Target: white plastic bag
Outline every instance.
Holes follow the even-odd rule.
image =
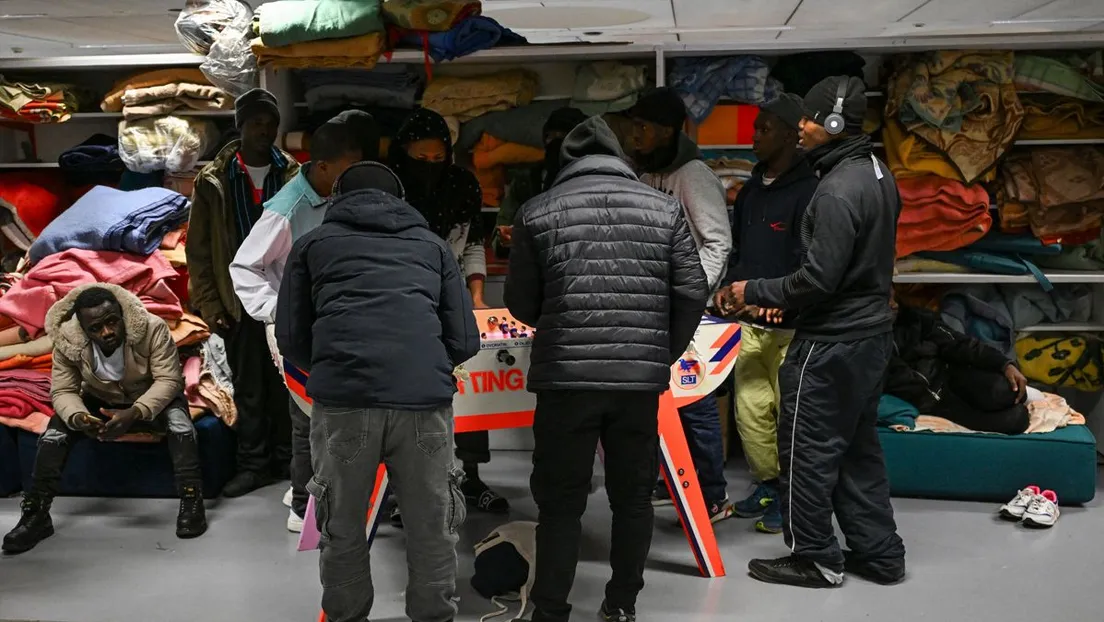
[[[234,1],[245,9],[234,17],[216,36],[200,69],[210,82],[236,98],[258,85],[258,76],[257,61],[250,47],[253,16],[252,11],[245,5],[235,0],[216,0],[222,2]]]
[[[188,0],[175,23],[175,29],[182,44],[195,54],[205,55],[209,52],[217,37],[227,26],[244,20],[248,23],[252,18],[252,11],[249,6],[238,0]]]

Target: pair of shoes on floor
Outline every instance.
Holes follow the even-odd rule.
[[[485,513],[494,514],[507,514],[510,509],[508,501],[490,488],[477,477],[469,477],[460,486],[462,492],[469,507]]]
[[[239,471],[224,487],[222,491],[222,496],[226,498],[236,498],[244,496],[252,492],[269,484],[273,481],[271,478],[252,471]]]
[[[289,509],[286,525],[287,530],[292,533],[302,533],[304,525],[304,517],[299,516],[291,509]]]
[[[714,502],[706,502],[707,510],[711,524],[715,524],[724,520],[730,518],[734,515],[733,507],[727,495],[723,500]],[[682,527],[682,520],[681,517],[676,520],[676,526]]]
[[[778,534],[782,532],[783,524],[781,510],[781,497],[777,488],[771,485],[760,483],[750,496],[745,499],[734,504],[733,508],[735,516],[742,518],[757,518],[755,529],[761,533]]]
[[[754,578],[763,582],[811,588],[833,588],[842,585],[845,574],[827,569],[808,559],[797,555],[789,556],[771,560],[761,559],[753,559],[748,566],[749,574]],[[889,564],[890,568],[880,567],[858,558],[848,550],[844,554],[844,571],[880,585],[891,585],[901,582],[905,576],[903,560],[898,564]]]
[[[1057,493],[1050,490],[1040,490],[1039,486],[1031,485],[1017,493],[1016,497],[999,508],[999,514],[1001,518],[1010,521],[1021,522],[1025,527],[1039,529],[1046,529],[1055,525],[1060,516]]]
[[[290,486],[285,493],[282,498],[282,503],[286,508],[291,508],[293,504],[293,490]]]

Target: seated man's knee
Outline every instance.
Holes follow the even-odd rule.
[[[178,407],[174,404],[167,407],[164,413],[168,430],[173,435],[195,436],[195,430],[193,422],[187,408]]]
[[[45,444],[58,445],[63,445],[69,442],[69,433],[64,424],[58,425],[51,424],[40,437],[38,441],[39,447]]]

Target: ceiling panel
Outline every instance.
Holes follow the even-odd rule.
[[[681,27],[771,26],[784,24],[801,0],[672,0],[675,12],[676,24]]]
[[[670,0],[570,0],[541,2],[503,0],[483,3],[483,13],[512,28],[522,30],[549,28],[556,29],[598,30],[618,27],[647,28],[674,27],[674,17]]]
[[[872,23],[882,25],[896,21],[924,4],[924,0],[853,0],[849,2],[845,0],[803,0],[788,24],[803,27],[817,28],[821,25],[849,25],[861,28],[866,24]]]
[[[961,0],[930,0],[904,19],[906,21],[918,23],[935,22],[945,23],[958,21],[972,24],[977,23],[987,23],[994,20],[1004,20],[1011,19],[1044,5],[1049,0],[975,0],[971,1]]]
[[[679,38],[680,42],[690,44],[722,44],[738,46],[744,43],[761,43],[774,41],[780,32],[776,30],[767,31],[758,31],[732,32],[727,33],[713,32],[702,32],[680,33]]]
[[[179,9],[184,5],[183,0],[55,0],[47,2],[40,0],[0,0],[0,15],[45,15],[51,17],[90,17],[117,14],[148,15],[167,14],[172,9]]]
[[[1104,3],[1099,0],[1057,0],[1044,4],[1038,8],[1018,16],[1018,20],[1057,19],[1072,19],[1096,17],[1104,18]]]
[[[0,39],[7,48],[7,35],[16,35],[46,43],[52,42],[66,47],[90,45],[118,46],[169,43],[178,43],[173,24],[174,17],[167,15],[163,17],[136,16],[90,17],[69,20],[49,18],[6,20],[0,21]]]

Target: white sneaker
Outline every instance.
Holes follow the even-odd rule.
[[[286,526],[288,531],[294,533],[301,533],[304,525],[304,519],[297,516],[293,511],[289,510]]]
[[[1023,516],[1023,526],[1033,528],[1050,528],[1058,521],[1060,514],[1057,495],[1052,490],[1047,490],[1035,496]]]
[[[1011,521],[1020,521],[1034,497],[1040,494],[1041,490],[1036,485],[1029,485],[1024,489],[1019,491],[1017,496],[999,509],[999,514],[1001,518]]]
[[[284,495],[282,499],[282,502],[285,507],[291,508],[293,500],[293,491],[289,486],[289,488]]]

